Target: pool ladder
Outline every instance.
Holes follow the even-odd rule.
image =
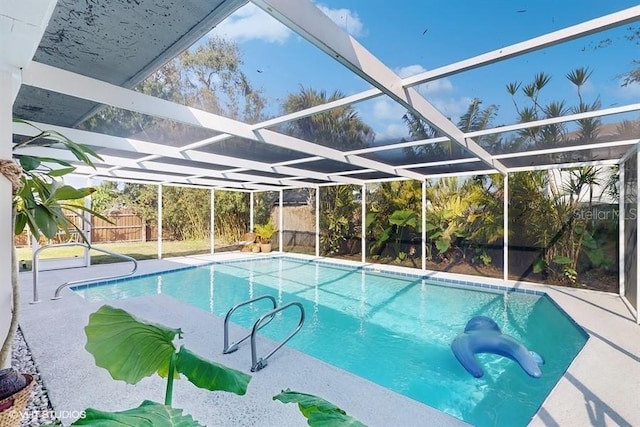
[[[267,366],[267,359],[283,346],[302,328],[305,318],[305,313],[302,304],[298,302],[290,302],[278,307],[274,297],[270,295],[264,295],[241,302],[233,306],[227,313],[224,320],[224,341],[223,354],[228,354],[236,351],[241,343],[250,338],[252,361],[251,372],[255,372],[260,370]],[[255,337],[257,332],[271,322],[277,313],[294,306],[298,308],[300,312],[300,318],[296,327],[274,348],[268,354],[258,359],[257,354]],[[273,309],[263,314],[254,324],[250,333],[234,343],[229,344],[229,338],[228,325],[230,317],[237,309],[241,307],[263,299],[268,299],[272,302]]]

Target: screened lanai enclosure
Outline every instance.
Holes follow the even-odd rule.
[[[101,1],[41,0],[3,3],[0,7],[1,48],[0,62],[2,159],[41,157],[75,165],[74,177],[99,189],[106,182],[116,182],[115,191],[152,186],[146,201],[159,242],[180,235],[190,214],[207,251],[215,251],[271,219],[278,230],[272,241],[278,250],[410,267],[421,270],[492,276],[498,279],[584,287],[620,294],[637,313],[638,145],[640,138],[640,8],[634,0],[539,3],[520,6],[491,1],[480,4],[458,1],[417,6],[415,1],[391,5],[368,1],[356,10],[353,2],[294,0],[217,1],[119,0]],[[67,150],[55,143],[24,147],[19,143],[42,130],[57,132],[94,150],[100,157],[92,168],[82,164]],[[2,203],[3,254],[10,251],[10,203]],[[0,195],[8,202],[10,186],[2,179]],[[10,257],[4,256],[0,270],[8,276]],[[3,289],[0,304],[7,304],[7,290]]]

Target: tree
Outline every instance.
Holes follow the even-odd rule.
[[[91,196],[91,209],[102,214],[103,214],[108,210],[114,208],[118,203],[121,195],[116,183],[113,181],[105,181],[96,187],[94,192]]]
[[[565,279],[571,284],[576,284],[581,260],[597,268],[605,262],[602,252],[594,237],[594,223],[578,215],[581,201],[587,190],[589,214],[591,213],[594,187],[599,184],[599,168],[585,167],[561,171],[540,171],[522,172],[512,175],[510,201],[510,241],[513,245],[539,248],[538,256],[525,275],[531,272],[538,272]],[[538,73],[530,84],[523,86],[519,81],[507,84],[507,91],[512,95],[520,123],[536,120],[596,110],[601,107],[599,97],[590,103],[585,100],[582,90],[593,72],[585,67],[579,67],[564,75],[576,88],[578,100],[574,106],[567,106],[566,101],[555,101],[544,104],[538,103],[540,93],[551,79],[546,73]],[[566,124],[554,124],[520,130],[515,138],[503,141],[507,149],[537,149],[599,142],[601,121],[595,118],[577,120],[578,129],[570,132]],[[562,161],[582,161],[582,154],[568,150],[563,156]],[[521,105],[515,98],[519,93],[525,96],[525,106]],[[557,160],[550,154],[547,160],[550,164]]]
[[[367,147],[373,142],[375,135],[371,127],[363,121],[352,106],[343,106],[296,120],[288,123],[285,128],[286,132],[295,137],[340,150],[352,150]],[[360,190],[353,186],[333,186],[320,188],[320,204],[321,254],[341,254],[344,250],[344,243],[359,230],[358,218],[354,214],[357,202],[353,195]],[[324,91],[320,91],[310,88],[301,87],[299,92],[288,95],[283,104],[284,113],[289,113],[299,111],[336,100],[345,97],[341,92],[336,91],[329,95]]]
[[[210,214],[210,190],[204,189],[184,188],[172,186],[165,186],[163,189],[163,233],[167,233],[171,240],[205,240],[210,234]]]
[[[356,110],[351,106],[343,106],[319,113],[290,122],[286,126],[286,131],[291,135],[321,145],[341,150],[353,150],[368,146],[373,142],[375,134],[371,128],[361,120]],[[337,90],[330,95],[324,91],[320,91],[310,88],[301,87],[298,93],[289,94],[282,105],[285,113],[295,112],[344,98],[344,94]]]
[[[147,225],[157,222],[158,204],[157,196],[158,192],[158,188],[156,185],[131,183],[125,183],[122,192],[122,196],[123,204],[130,209]]]
[[[640,58],[632,58],[631,60],[632,68],[626,72],[621,75],[622,79],[621,85],[624,87],[634,84],[640,83]],[[629,32],[625,37],[626,41],[627,41],[638,46],[640,45],[640,26],[631,26],[628,28]],[[629,52],[638,52],[638,48],[634,49],[629,49]]]
[[[233,42],[216,37],[210,37],[205,43],[192,50],[185,51],[178,59],[184,74],[186,81],[187,94],[190,99],[189,105],[236,119],[241,119],[246,122],[255,123],[261,120],[265,103],[259,91],[251,85],[248,78],[241,69],[242,61],[238,46]]]
[[[174,102],[187,105],[217,114],[253,123],[263,119],[264,100],[260,91],[254,87],[242,70],[242,57],[237,45],[229,41],[212,36],[203,44],[185,52],[159,69],[135,87],[137,91]],[[212,136],[213,132],[207,129],[202,129],[107,106],[81,125],[84,129],[119,136],[134,136],[138,138],[164,144],[177,146]],[[177,238],[198,238],[208,231],[209,222],[202,219],[209,214],[209,203],[203,203],[199,198],[193,209],[185,210],[188,215],[182,217],[176,209],[186,209],[178,194],[186,195],[190,192],[166,187],[162,194],[165,205],[165,220],[162,226]],[[247,207],[241,207],[238,202],[246,199],[245,195],[230,196],[225,192],[217,197],[216,234],[228,241],[235,241],[248,228]],[[122,191],[122,202],[148,224],[157,221],[157,189],[156,185],[126,184]],[[216,143],[217,150],[237,150],[238,137]],[[262,143],[254,141],[241,141],[249,144],[248,151]]]
[[[205,44],[184,52],[179,56],[166,64],[136,86],[134,90],[163,99],[249,122],[255,122],[261,120],[264,101],[260,92],[251,85],[248,78],[241,69],[242,59],[237,44],[216,37],[208,39]],[[211,136],[211,131],[107,106],[81,125],[85,129],[120,136],[128,136],[135,135],[158,142],[175,145],[182,145],[186,142],[202,139]]]

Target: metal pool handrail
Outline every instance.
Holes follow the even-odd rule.
[[[56,247],[83,247],[87,249],[96,251],[124,259],[133,263],[133,268],[129,273],[123,274],[85,279],[66,282],[58,287],[55,292],[53,299],[61,299],[59,295],[62,289],[83,282],[98,280],[104,280],[125,277],[132,275],[137,271],[138,263],[135,259],[129,256],[117,253],[103,249],[91,246],[85,243],[72,242],[70,243],[55,244],[43,246],[38,249],[34,252],[32,265],[33,275],[33,301],[30,303],[36,303],[40,302],[38,295],[39,256],[43,250]]]
[[[238,308],[263,299],[267,299],[271,300],[274,310],[277,305],[276,301],[274,297],[270,295],[264,295],[241,302],[233,306],[227,313],[224,320],[224,333],[223,354],[228,354],[236,351],[241,343],[251,336],[251,334],[247,335],[238,341],[233,343],[230,346],[228,340],[229,342],[228,324],[230,317]],[[272,315],[268,322],[264,323],[261,327],[265,326],[272,320],[273,316]]]
[[[257,320],[253,326],[251,334],[251,341],[252,363],[251,372],[255,372],[260,370],[267,366],[267,359],[270,357],[293,337],[302,327],[305,319],[305,312],[301,303],[297,302],[290,302],[266,313]],[[255,337],[257,331],[267,324],[261,325],[264,319],[269,318],[268,324],[275,314],[292,306],[297,306],[300,311],[300,319],[298,324],[294,330],[273,349],[268,354],[257,360],[257,355]]]

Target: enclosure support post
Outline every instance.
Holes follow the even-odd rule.
[[[249,232],[253,232],[254,230],[254,191],[250,192],[250,212]]]
[[[214,255],[215,251],[215,189],[212,188],[210,191],[210,254]]]
[[[509,229],[508,225],[509,221],[509,179],[509,175],[508,173],[504,175],[503,186],[503,255],[503,279],[506,283],[509,277],[509,262],[508,239]]]
[[[320,187],[316,187],[315,192],[315,256],[318,257],[320,256]]]
[[[361,262],[366,264],[366,184],[363,184],[361,190]]]
[[[423,271],[426,270],[426,244],[427,246],[426,237],[426,187],[426,180],[423,180],[421,185],[422,193],[422,199],[421,222],[421,268]]]
[[[82,228],[84,231],[84,237],[89,247],[88,247],[83,248],[84,259],[84,263],[85,267],[89,267],[91,264],[91,259],[90,252],[89,248],[92,242],[92,225],[93,217],[91,213],[85,211],[83,214],[83,224]],[[84,204],[85,208],[90,209],[92,204],[92,196],[84,197]],[[87,187],[91,187],[93,183],[91,178],[87,178]]]
[[[157,257],[159,260],[162,259],[163,252],[162,247],[162,219],[163,213],[162,204],[162,184],[158,184],[157,203]]]
[[[283,190],[279,190],[279,223],[278,227],[279,243],[279,251],[282,252],[284,247],[283,246],[283,228],[284,224],[283,201]]]
[[[625,288],[625,259],[624,255],[625,247],[625,221],[626,217],[625,204],[626,193],[625,186],[625,163],[621,162],[619,165],[619,213],[618,217],[619,227],[619,234],[618,238],[619,246],[619,254],[618,258],[619,270],[619,296],[624,297],[626,289]]]

